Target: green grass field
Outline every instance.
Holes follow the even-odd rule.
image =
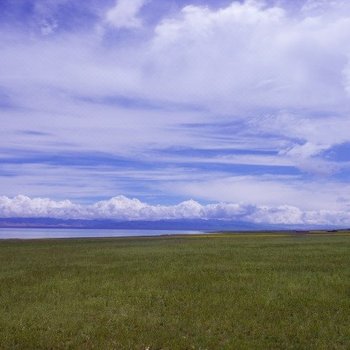
[[[350,235],[330,235],[234,235],[220,234],[212,236],[116,239],[64,239],[60,240],[0,241],[0,349],[259,349],[350,349]]]

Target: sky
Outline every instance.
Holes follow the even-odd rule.
[[[198,0],[0,0],[0,216],[46,216],[68,218],[158,219],[165,218],[205,218],[234,219],[262,223],[280,223],[350,225],[350,2],[341,0],[254,1]]]

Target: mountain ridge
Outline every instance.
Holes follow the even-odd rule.
[[[149,220],[132,220],[128,221],[124,220],[100,219],[63,219],[42,217],[38,218],[30,218],[10,217],[8,218],[0,218],[0,228],[31,228],[64,229],[148,229],[160,230],[164,229],[185,230],[204,230],[208,231],[215,230],[230,230],[235,231],[239,230],[246,231],[275,230],[296,230],[323,229],[346,228],[333,225],[315,225],[259,224],[241,221],[206,219],[181,219]]]

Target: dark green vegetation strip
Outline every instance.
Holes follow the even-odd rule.
[[[280,236],[252,237],[223,235],[214,238],[204,237],[173,237],[165,238],[4,241],[0,242],[0,349],[350,349],[350,236]]]

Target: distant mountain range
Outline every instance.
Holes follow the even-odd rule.
[[[273,230],[298,230],[321,229],[335,229],[334,226],[315,225],[311,226],[299,225],[284,225],[262,224],[258,224],[246,222],[222,220],[186,219],[147,221],[126,221],[104,220],[65,219],[49,218],[0,218],[0,228],[33,228],[88,229],[126,229],[179,230],[193,230],[216,231],[250,231]]]

